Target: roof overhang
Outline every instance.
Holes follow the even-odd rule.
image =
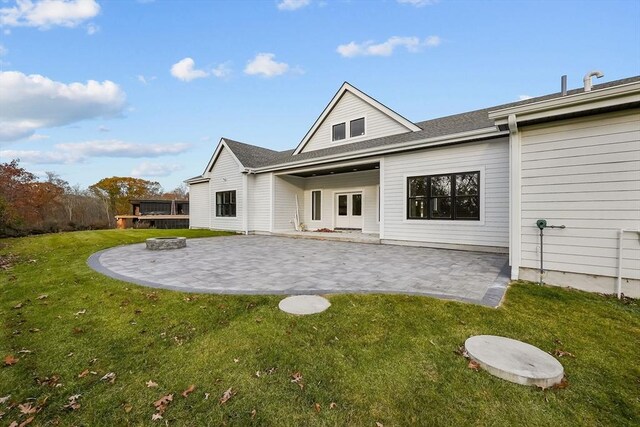
[[[407,119],[373,98],[358,89],[345,81],[306,134],[293,153],[295,155],[300,153],[341,98],[345,92],[349,92],[368,104],[377,109],[402,125],[410,131],[420,131],[422,129]]]
[[[252,170],[253,173],[257,173],[272,172],[302,167],[319,165],[339,161],[343,161],[394,153],[432,147],[462,143],[495,138],[508,135],[508,131],[501,131],[493,127],[436,137],[422,139],[360,150],[345,153],[341,153],[309,159],[262,167]]]
[[[183,182],[189,185],[203,183],[209,182],[210,178],[206,177],[194,177],[183,181]]]
[[[510,107],[489,112],[489,118],[495,121],[496,126],[502,130],[508,129],[509,116],[514,116],[519,126],[528,125],[567,118],[576,117],[629,108],[640,107],[640,81],[607,88],[594,90],[519,106]]]

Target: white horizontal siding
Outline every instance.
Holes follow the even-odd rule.
[[[266,232],[270,230],[271,194],[271,174],[249,175],[248,185],[249,193],[249,206],[248,213],[249,221],[248,223],[249,231],[261,231]]]
[[[293,177],[289,176],[274,176],[274,192],[273,231],[291,231],[295,230],[294,221],[296,210],[296,195],[298,200],[300,220],[302,223],[305,216],[304,201],[304,178]]]
[[[204,183],[192,184],[189,185],[189,228],[209,228],[209,212],[210,207],[209,196],[209,182],[202,182]]]
[[[330,147],[337,145],[408,132],[408,129],[393,119],[349,92],[345,92],[327,116],[307,143],[302,152],[317,150]],[[349,138],[349,121],[365,116],[365,135],[354,138]],[[332,128],[334,124],[342,123],[346,123],[346,133],[347,139],[334,142],[332,140]]]
[[[385,156],[384,163],[384,239],[456,245],[466,245],[496,247],[508,247],[509,203],[509,155],[508,141],[505,137],[489,141],[464,144],[402,154]],[[481,179],[483,186],[481,194],[481,221],[406,220],[406,177],[444,173],[463,172],[481,170]]]
[[[592,275],[617,276],[618,232],[619,228],[640,229],[640,110],[614,113],[525,128],[521,131],[522,151],[522,180],[521,184],[522,202],[521,216],[522,222],[522,267],[538,268],[540,259],[539,231],[535,225],[537,219],[543,218],[553,225],[566,225],[566,230],[546,229],[544,246],[545,269]],[[637,236],[627,236],[624,240],[623,278],[640,279],[640,242]]]
[[[336,193],[350,191],[363,191],[363,197],[363,233],[379,233],[378,210],[378,198],[379,170],[374,170],[308,178],[305,181],[305,191],[304,195],[305,211],[304,222],[310,230],[325,228],[333,229],[335,225],[336,205]],[[321,213],[321,220],[315,222],[311,218],[311,193],[315,190],[322,190]]]
[[[211,170],[210,189],[211,229],[238,231],[243,231],[242,212],[243,214],[243,195],[242,174],[240,171],[240,166],[228,149],[223,147]],[[216,192],[227,191],[236,190],[236,217],[216,217]]]

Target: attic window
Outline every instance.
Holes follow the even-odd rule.
[[[343,122],[332,126],[332,141],[336,141],[345,139],[346,137],[346,123]]]
[[[361,136],[365,134],[365,121],[364,117],[362,118],[361,118],[350,121],[350,136],[351,138]]]

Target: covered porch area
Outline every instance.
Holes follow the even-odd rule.
[[[380,199],[380,159],[375,159],[356,163],[338,163],[278,172],[274,174],[274,234],[284,233],[293,237],[305,237],[337,240],[379,243]]]

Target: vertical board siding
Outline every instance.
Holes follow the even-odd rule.
[[[227,148],[223,147],[210,173],[210,193],[211,229],[237,231],[242,231],[243,227],[242,217],[243,213],[243,191],[242,176],[239,165]],[[236,190],[236,217],[216,217],[216,192],[231,190]]]
[[[304,196],[304,178],[293,177],[289,176],[274,176],[274,231],[292,231],[295,229],[293,220],[294,221],[296,209],[296,194],[298,198],[300,221],[304,222],[305,215]]]
[[[378,212],[378,197],[379,171],[375,170],[309,178],[305,179],[305,190],[304,195],[305,211],[304,222],[309,230],[324,228],[333,228],[335,224],[336,209],[335,204],[335,193],[343,191],[363,191],[363,229],[364,233],[379,233]],[[311,193],[315,190],[322,190],[321,213],[321,221],[311,221]]]
[[[612,113],[522,129],[522,214],[522,267],[539,268],[539,230],[535,225],[536,219],[546,219],[550,225],[566,225],[565,230],[545,229],[544,255],[545,269],[613,277],[617,275],[618,233],[619,228],[640,229],[640,110],[634,110],[621,113]],[[640,242],[636,234],[627,234],[624,239],[623,278],[640,279]]]
[[[189,228],[209,228],[209,209],[210,205],[209,200],[209,182],[202,182],[204,183],[192,184],[189,185]]]
[[[257,231],[268,232],[270,228],[270,216],[271,202],[270,198],[271,192],[270,182],[271,178],[271,174],[267,174],[249,175],[248,190],[249,188],[249,207],[248,211],[249,221],[248,226],[250,231]]]
[[[497,247],[508,247],[509,241],[509,149],[507,137],[492,140],[385,156],[384,161],[384,238],[388,240],[412,241],[429,243]],[[485,183],[481,191],[481,221],[411,220],[406,220],[406,177],[413,176],[472,171],[481,170],[481,182]]]
[[[314,134],[301,152],[313,151],[342,144],[408,132],[407,128],[354,95],[349,92],[345,92],[335,105],[333,109],[325,118]],[[365,135],[355,138],[349,138],[349,120],[365,117]],[[339,141],[332,142],[332,125],[343,122],[347,123],[347,139]]]

